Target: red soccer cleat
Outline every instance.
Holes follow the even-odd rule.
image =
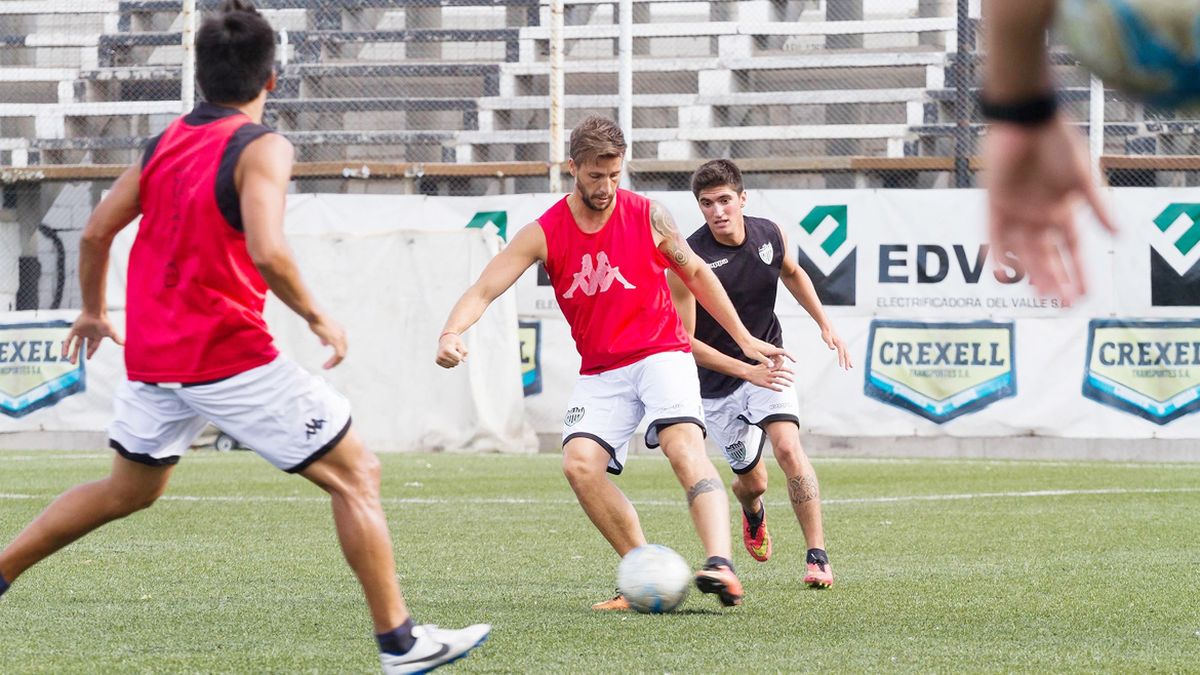
[[[765,506],[760,497],[759,503],[762,515],[761,522],[754,532],[751,532],[750,520],[744,510],[742,511],[743,541],[746,549],[753,558],[760,562],[766,562],[770,557],[773,551],[771,538],[767,526]]]

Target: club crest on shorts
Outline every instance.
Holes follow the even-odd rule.
[[[772,243],[768,242],[758,248],[758,255],[764,264],[771,264],[774,256],[774,252]]]
[[[730,445],[726,446],[726,451],[729,459],[735,462],[743,462],[746,458],[746,447],[743,441],[738,441]]]
[[[581,406],[569,408],[565,416],[564,420],[565,426],[573,426],[579,422],[585,415],[585,408]]]

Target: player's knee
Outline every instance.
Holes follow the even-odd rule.
[[[685,427],[681,425],[681,433],[665,434],[660,435],[660,446],[663,453],[673,462],[677,460],[686,461],[707,458],[706,450],[702,433],[696,427],[688,425]],[[690,433],[692,429],[696,429],[694,433]]]
[[[365,452],[359,460],[346,471],[344,482],[348,490],[356,494],[375,497],[379,494],[382,471],[381,462],[375,454],[370,452]]]
[[[111,515],[118,517],[123,517],[152,506],[165,490],[165,485],[153,485],[151,486],[120,486],[110,492],[110,498],[109,507]]]
[[[777,462],[787,475],[791,475],[802,470],[803,466],[806,462],[807,458],[801,445],[799,440],[788,440],[780,442],[778,446],[774,447],[773,451]]]
[[[740,498],[754,499],[761,496],[767,491],[768,485],[768,474],[764,471],[753,471],[749,473],[738,475],[733,482],[733,489],[736,495]]]
[[[563,458],[562,469],[564,475],[572,486],[583,484],[603,476],[605,470],[605,466],[598,466],[587,458],[566,454]]]

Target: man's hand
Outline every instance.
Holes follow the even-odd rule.
[[[757,386],[779,392],[784,391],[792,386],[794,379],[793,371],[784,364],[777,367],[760,364],[746,364],[746,371],[741,378]]]
[[[107,337],[119,345],[124,345],[123,339],[110,323],[106,315],[91,314],[84,312],[74,322],[62,347],[62,356],[67,357],[72,364],[77,363],[79,353],[86,342],[86,359],[90,360],[98,349],[102,340]]]
[[[341,325],[324,315],[320,315],[309,324],[309,328],[320,340],[322,345],[333,347],[334,355],[323,365],[324,369],[330,369],[341,363],[345,357],[347,350],[347,339],[344,330]]]
[[[745,356],[771,368],[779,368],[783,366],[785,357],[795,363],[795,358],[783,348],[775,346],[767,342],[750,336],[746,341],[737,343]]]
[[[1024,265],[1032,283],[1039,293],[1058,297],[1068,303],[1086,293],[1086,283],[1073,210],[1076,201],[1082,199],[1088,203],[1103,227],[1113,234],[1117,231],[1104,205],[1080,135],[1059,115],[1047,123],[1033,127],[997,123],[990,127],[982,148],[988,200],[989,235],[995,260],[1001,262],[1011,253]],[[1064,249],[1070,260],[1063,260]]]
[[[445,333],[440,337],[436,359],[437,364],[444,368],[452,368],[460,364],[468,356],[468,351],[460,336],[456,333]]]
[[[830,350],[836,350],[838,358],[838,365],[845,370],[849,370],[853,367],[848,350],[841,338],[836,333],[832,328],[822,328],[821,333],[821,337]]]

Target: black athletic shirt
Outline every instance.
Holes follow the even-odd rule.
[[[235,182],[235,169],[242,153],[251,142],[273,130],[262,125],[248,122],[235,131],[222,154],[215,187],[218,207],[228,223],[236,230],[243,231],[243,224],[240,209],[240,201]],[[241,113],[235,109],[204,102],[200,102],[185,118],[185,123],[193,127],[200,126]],[[143,152],[142,163],[143,168],[153,155],[161,138],[161,134],[150,139]]]
[[[771,220],[746,216],[745,220],[746,238],[740,246],[727,246],[717,241],[707,225],[701,227],[687,239],[691,248],[713,270],[728,294],[741,320],[753,336],[782,348],[782,329],[774,310],[784,253],[781,231]],[[725,354],[748,363],[756,362],[744,356],[734,340],[701,305],[696,304],[695,338]],[[716,398],[726,396],[737,389],[744,380],[699,366],[702,398]]]

